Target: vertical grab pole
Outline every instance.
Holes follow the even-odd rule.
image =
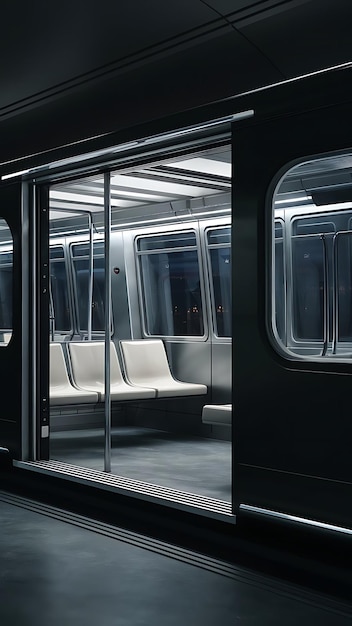
[[[339,296],[338,283],[339,277],[338,246],[342,236],[346,235],[350,236],[350,231],[339,231],[334,234],[333,239],[333,307],[333,329],[332,352],[334,354],[336,354],[337,347],[339,340]]]
[[[323,279],[324,283],[323,302],[323,346],[321,356],[326,356],[328,346],[329,334],[329,296],[328,289],[329,291],[328,274],[328,261],[326,239],[324,234],[321,234],[320,237],[322,241],[323,247]]]
[[[37,193],[34,184],[32,190],[32,201],[31,212],[32,218],[30,222],[30,300],[32,312],[31,323],[31,338],[32,344],[30,370],[31,374],[30,384],[32,385],[33,392],[31,398],[32,427],[31,438],[31,445],[28,459],[33,461],[37,460],[37,420],[33,418],[39,414],[40,406],[40,395],[38,389],[38,370],[37,366],[38,360],[38,308],[38,297],[40,289],[40,282],[39,278],[41,266],[38,257],[38,240],[41,238],[38,232]],[[50,367],[50,359],[49,361],[49,369]]]
[[[93,223],[92,216],[90,212],[88,212],[89,236],[89,273],[88,296],[88,314],[87,333],[89,342],[92,338],[92,314],[93,292],[93,264],[94,260],[93,249]]]
[[[110,349],[111,309],[110,305],[111,299],[111,282],[110,259],[110,243],[111,221],[110,192],[110,173],[104,173],[104,226],[105,236],[104,240],[105,262],[105,381],[105,435],[104,458],[104,472],[111,472],[111,405],[110,382]]]

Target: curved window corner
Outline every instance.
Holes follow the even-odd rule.
[[[9,343],[12,337],[13,321],[13,239],[11,231],[7,222],[4,218],[0,218],[0,348],[6,347]]]
[[[299,163],[287,171],[277,185],[272,201],[272,216],[271,303],[270,321],[276,348],[290,358],[313,360],[337,359],[346,361],[352,359],[352,151],[320,157]]]

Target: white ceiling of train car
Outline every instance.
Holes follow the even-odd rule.
[[[215,81],[220,66],[225,65],[231,78],[231,92],[237,92],[331,65],[350,60],[350,28],[352,12],[352,0],[228,0],[130,0],[124,3],[113,0],[62,0],[58,3],[35,0],[31,2],[2,2],[2,32],[0,42],[0,117],[22,112],[25,108],[42,105],[61,91],[73,91],[115,76],[124,89],[124,78],[129,72],[155,65],[156,72],[161,72],[160,59],[165,58],[175,81],[175,87],[185,73],[193,72],[197,82],[197,73],[207,71],[210,81]],[[219,95],[227,89],[218,85]],[[158,81],[154,81],[150,89],[155,89]]]
[[[164,161],[156,165],[152,165],[124,173],[112,173],[110,182],[111,190],[111,204],[112,210],[135,208],[157,203],[164,203],[210,196],[231,191],[231,153],[229,148],[222,148],[203,153],[199,156]],[[103,192],[104,188],[103,177],[97,178],[89,178],[53,186],[50,191],[51,220],[60,219],[69,215],[59,209],[78,210],[88,210],[95,214],[103,211],[104,201]]]

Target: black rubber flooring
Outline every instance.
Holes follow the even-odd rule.
[[[0,492],[0,549],[1,559],[0,582],[0,623],[4,625],[51,626],[198,626],[240,625],[245,626],[347,626],[351,624],[352,614],[349,606],[274,579],[161,542],[26,499]]]
[[[219,440],[182,436],[145,428],[129,427],[113,428],[112,435],[111,469],[114,474],[166,487],[230,502],[231,498],[231,442]],[[89,430],[57,432],[51,435],[50,444],[50,458],[82,467],[104,471],[104,435],[102,430]]]

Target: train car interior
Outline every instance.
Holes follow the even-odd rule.
[[[110,352],[111,450],[111,471],[115,474],[139,481],[228,502],[231,498],[231,412],[222,410],[232,404],[231,355],[231,149],[228,143],[217,147],[147,163],[142,166],[110,172],[111,231],[109,235],[111,288]],[[53,184],[50,189],[50,418],[50,459],[98,470],[104,467],[104,402],[105,276],[104,175]],[[203,414],[204,405],[211,405],[212,412]]]

